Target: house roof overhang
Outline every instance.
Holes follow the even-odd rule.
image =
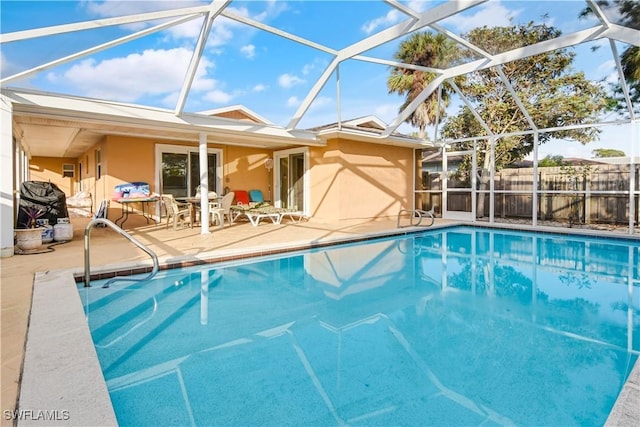
[[[31,156],[76,158],[108,135],[118,135],[187,142],[198,144],[201,134],[206,135],[208,143],[277,149],[294,146],[321,146],[327,144],[310,131],[290,130],[268,123],[257,123],[244,120],[237,120],[195,113],[184,113],[177,115],[171,110],[35,91],[3,88],[2,93],[12,105],[14,133]]]
[[[433,146],[432,142],[415,138],[410,136],[395,133],[387,137],[380,136],[384,129],[357,128],[352,126],[339,126],[318,130],[317,137],[325,142],[332,139],[343,139],[355,141],[401,147],[419,149]]]

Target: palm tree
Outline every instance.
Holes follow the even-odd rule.
[[[625,48],[621,55],[621,60],[623,73],[629,87],[631,99],[634,104],[640,102],[640,47],[631,45]],[[640,29],[640,2],[637,0],[597,0],[597,4],[602,8],[616,10],[619,16],[619,23],[625,26],[635,29]],[[580,12],[581,19],[594,13],[588,6]],[[625,99],[618,95],[618,109],[622,110],[626,109]],[[621,87],[615,87],[616,94],[621,95]]]
[[[417,32],[400,44],[398,51],[394,54],[394,58],[399,62],[431,68],[441,68],[449,66],[460,56],[460,50],[455,43],[442,34],[433,34],[429,32]],[[435,74],[430,72],[399,67],[393,67],[387,82],[389,93],[398,93],[406,96],[404,103],[400,106],[400,111],[404,110],[423,90],[435,77]],[[437,119],[441,121],[449,101],[450,90],[442,86],[441,96],[441,103],[438,112],[438,96],[436,91],[432,94],[408,117],[406,121],[419,129],[419,137],[424,139],[426,126],[435,124]]]

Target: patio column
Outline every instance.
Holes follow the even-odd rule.
[[[14,255],[13,235],[14,221],[14,210],[13,147],[12,124],[12,104],[9,98],[0,94],[1,111],[0,112],[0,257],[10,257]]]
[[[207,135],[203,133],[199,133],[199,159],[200,185],[201,189],[200,194],[201,198],[200,203],[201,234],[210,234],[209,227],[209,202],[208,195],[209,191],[208,186],[208,160],[207,139]]]

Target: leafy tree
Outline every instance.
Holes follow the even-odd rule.
[[[432,68],[440,68],[451,65],[460,55],[460,50],[455,43],[442,34],[435,35],[429,32],[420,32],[414,34],[400,44],[398,50],[393,57],[400,62]],[[394,67],[388,79],[387,85],[390,93],[398,93],[406,96],[404,103],[400,106],[400,111],[404,110],[422,91],[435,77],[434,73],[398,67]],[[444,116],[446,107],[449,103],[450,89],[443,88],[441,95],[442,102],[438,112],[438,96],[436,91],[427,99],[408,117],[407,122],[418,128],[420,138],[425,138],[425,129],[428,125],[435,124],[437,116],[441,121]]]
[[[562,166],[566,164],[565,160],[564,162],[564,157],[560,155],[547,155],[546,157],[542,159],[538,162],[538,166],[543,167],[553,167]]]
[[[640,47],[636,46],[628,46],[621,54],[621,61],[623,74],[628,85],[631,101],[636,105],[640,104]],[[620,17],[619,24],[640,30],[640,1],[636,0],[598,0],[597,3],[602,9],[616,9]],[[624,98],[620,84],[615,84],[613,88],[615,96],[616,105],[617,111],[626,111],[628,107]],[[590,15],[594,12],[587,6],[580,14],[581,19]]]
[[[535,124],[541,129],[595,121],[599,113],[608,107],[608,100],[604,91],[600,86],[589,81],[582,72],[574,72],[570,69],[576,53],[565,48],[520,59],[502,65],[502,70]],[[461,90],[474,106],[475,110],[494,134],[500,135],[530,129],[529,123],[501,79],[497,70],[493,68],[476,72],[461,85]],[[556,38],[560,35],[560,31],[545,24],[536,25],[531,22],[525,25],[489,28],[485,26],[473,30],[463,37],[488,52],[494,54]],[[534,138],[532,134],[503,136],[495,140],[495,164],[496,170],[522,159],[534,149]],[[467,106],[463,105],[457,115],[448,118],[442,129],[443,136],[450,138],[462,138],[470,136],[488,135]],[[596,139],[601,130],[593,128],[563,129],[552,133],[540,133],[538,143],[544,143],[553,138],[576,140],[584,144]],[[477,142],[477,159],[479,167],[480,189],[486,189],[489,177],[490,155],[490,143],[488,139]],[[478,197],[478,214],[482,216],[484,209],[484,197]],[[469,172],[471,159],[468,155],[462,167]],[[460,143],[460,149],[472,149],[472,142]]]
[[[593,150],[592,151],[593,156],[597,158],[619,157],[623,157],[626,156],[625,152],[621,150],[613,149],[598,148]]]

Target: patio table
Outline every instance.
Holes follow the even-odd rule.
[[[200,207],[201,199],[199,196],[190,196],[186,197],[175,197],[176,201],[183,203],[189,203],[190,214],[192,219],[192,223],[195,223],[196,213]],[[222,197],[217,196],[215,197],[208,197],[209,202],[213,202],[217,203],[218,207],[220,206],[220,201]]]
[[[124,225],[133,209],[132,204],[136,203],[140,203],[142,212],[142,216],[146,219],[146,223],[149,224],[151,219],[157,225],[157,221],[150,215],[149,204],[156,204],[161,198],[154,196],[148,197],[130,197],[114,198],[111,200],[120,203],[122,208],[120,217],[113,222],[117,225],[124,229]]]

